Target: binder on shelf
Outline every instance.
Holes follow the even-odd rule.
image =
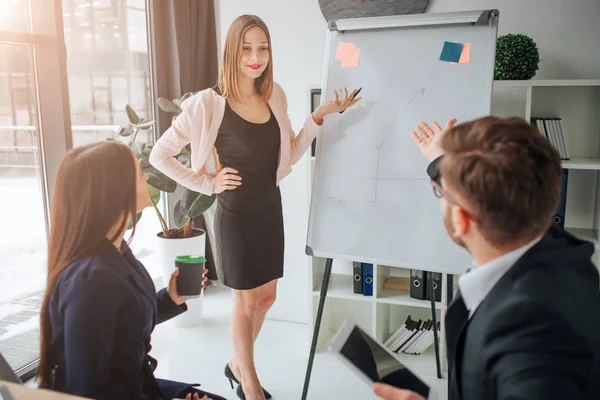
[[[544,119],[543,122],[545,126],[546,132],[548,133],[548,137],[550,141],[553,146],[559,153],[560,155],[560,148],[558,144],[557,136],[556,134],[551,120],[547,119]]]
[[[560,136],[564,153],[564,159],[568,160],[570,158],[566,144],[566,141],[564,137],[563,123],[562,119],[559,118],[557,122],[558,124],[558,129],[560,133]]]
[[[409,339],[415,332],[415,331],[420,324],[422,320],[416,321],[412,320],[407,323],[406,328],[402,335],[401,335],[394,341],[390,347],[390,350],[395,351],[399,349],[405,341]]]
[[[441,302],[442,294],[442,273],[433,273],[433,287],[435,299],[436,302]],[[449,296],[453,292],[453,280],[448,278],[447,283],[447,288]],[[429,285],[427,284],[425,289],[426,295],[426,300],[432,300],[429,292]]]
[[[363,294],[363,272],[362,263],[360,262],[354,262],[353,265],[353,283],[354,293],[357,294]]]
[[[544,135],[553,146],[559,154],[562,160],[566,160],[570,159],[568,153],[564,136],[563,126],[561,118],[531,118],[531,124],[537,127],[541,134]]]
[[[442,278],[442,274],[440,273],[433,273],[433,287],[434,297],[436,302],[440,302],[441,300]],[[429,290],[429,286],[428,282],[425,289],[426,295],[426,300],[431,300],[431,295]]]
[[[434,328],[432,319],[415,321],[409,316],[403,326],[399,329],[385,342],[385,346],[389,349],[397,353],[411,354],[416,355],[421,354],[433,345],[434,341],[434,333],[433,329],[440,331],[441,326],[439,321]]]
[[[404,324],[399,328],[384,342],[384,346],[388,348],[390,348],[393,343],[403,334],[406,332],[407,327],[411,322],[412,324],[412,318],[410,314]]]
[[[400,351],[401,351],[406,354],[410,354],[410,350],[418,343],[428,329],[431,324],[431,320],[430,320],[423,322],[425,323],[421,325],[419,330],[415,336],[410,340],[406,343]]]
[[[406,349],[405,354],[420,354],[422,345],[428,340],[429,336],[433,334],[432,327],[433,329],[433,321],[429,320],[425,328],[420,336],[417,341],[410,346],[410,347]]]
[[[399,346],[393,350],[397,353],[400,352],[403,347],[410,341],[414,338],[414,336],[418,334],[422,328],[425,322],[426,321],[420,320],[415,324],[413,325],[409,335],[405,335],[408,337],[403,338],[404,340],[400,342]]]
[[[561,138],[561,134],[558,129],[557,118],[548,119],[551,126],[555,136],[556,143],[557,149],[562,160],[563,158],[564,160],[564,150],[562,144]]]
[[[565,223],[564,224],[565,219],[566,207],[567,188],[568,180],[568,169],[563,169],[561,174],[560,193],[559,203],[553,217],[553,223],[564,229]]]
[[[363,289],[363,296],[373,296],[373,264],[367,263],[362,263]]]
[[[410,292],[410,297],[415,299],[424,300],[426,295],[425,291],[426,285],[426,274],[424,271],[411,269],[410,272],[411,281]]]

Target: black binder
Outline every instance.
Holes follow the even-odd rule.
[[[433,287],[434,297],[436,302],[440,302],[441,300],[442,282],[442,274],[440,273],[433,273]],[[431,300],[431,296],[428,290],[426,288],[426,300]]]
[[[567,184],[568,182],[568,169],[563,169],[562,171],[560,187],[560,196],[559,203],[555,212],[553,219],[553,223],[559,226],[564,229],[564,225],[566,209]]]
[[[353,277],[354,285],[353,283],[354,293],[357,294],[363,294],[363,282],[362,280],[363,276],[362,263],[360,262],[353,262]]]
[[[410,290],[410,297],[415,299],[426,300],[426,274],[424,271],[411,269],[410,272],[411,281]]]

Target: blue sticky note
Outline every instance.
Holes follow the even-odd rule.
[[[441,61],[453,62],[458,63],[460,59],[463,47],[462,43],[447,42],[447,40],[444,44],[442,52],[440,58]]]

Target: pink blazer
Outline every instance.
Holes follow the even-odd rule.
[[[157,169],[180,184],[192,190],[208,195],[213,194],[214,184],[214,179],[220,167],[214,146],[220,125],[225,111],[226,99],[211,89],[206,89],[187,99],[181,104],[182,112],[173,122],[171,127],[162,135],[153,148],[148,161]],[[298,135],[294,133],[287,114],[288,109],[286,96],[281,86],[275,83],[271,97],[268,103],[279,125],[281,136],[279,160],[277,172],[277,184],[291,172],[291,166],[298,162],[322,128],[315,123],[311,114],[306,120],[303,128]],[[191,168],[187,168],[174,158],[189,143],[191,143]]]

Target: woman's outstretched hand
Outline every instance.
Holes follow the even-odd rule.
[[[344,88],[344,97],[340,99],[338,92],[334,89],[334,99],[323,103],[313,112],[313,118],[318,125],[322,125],[325,116],[331,114],[344,111],[359,102],[363,98],[361,97],[354,99],[353,98],[357,90],[355,89],[349,94],[346,88]]]

